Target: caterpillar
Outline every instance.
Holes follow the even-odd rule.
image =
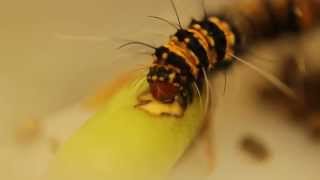
[[[207,74],[216,71],[221,67],[227,67],[237,60],[242,61],[237,55],[246,50],[249,45],[265,37],[272,37],[285,32],[298,32],[307,29],[316,23],[320,7],[320,3],[315,0],[258,0],[240,4],[235,6],[231,9],[217,15],[209,15],[206,11],[204,17],[201,21],[193,19],[189,25],[184,29],[181,25],[177,10],[173,1],[171,0],[172,5],[175,11],[179,25],[175,34],[170,37],[167,43],[159,47],[148,46],[154,49],[152,64],[147,75],[147,81],[149,85],[149,92],[140,98],[140,102],[136,106],[154,114],[183,114],[184,109],[192,102],[195,92],[194,88],[196,85],[198,93],[207,82]],[[173,108],[176,112],[162,112],[158,109],[154,110],[152,103],[156,103],[160,106],[174,106],[179,108]],[[124,45],[135,44],[144,44],[140,42],[131,42]]]

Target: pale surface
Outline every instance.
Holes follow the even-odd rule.
[[[144,0],[128,1],[97,0],[93,1],[32,1],[9,1],[3,2],[0,8],[0,17],[2,24],[0,36],[1,59],[0,74],[1,114],[0,125],[0,178],[8,180],[43,180],[49,160],[54,156],[50,149],[56,138],[60,142],[64,140],[90,116],[92,112],[84,111],[77,103],[105,81],[114,78],[110,75],[123,72],[125,68],[132,68],[132,64],[138,64],[144,60],[150,63],[150,57],[137,54],[142,51],[140,47],[120,51],[114,50],[118,45],[125,42],[118,39],[130,39],[146,41],[156,44],[162,43],[174,30],[165,24],[146,19],[146,15],[156,15],[175,21],[169,2]],[[264,81],[253,72],[239,65],[229,75],[227,94],[223,97],[223,77],[216,78],[213,87],[218,97],[214,125],[216,159],[215,170],[212,176],[215,180],[243,179],[248,180],[264,179],[317,180],[320,173],[320,147],[311,142],[304,131],[300,128],[288,123],[286,116],[282,114],[278,107],[273,108],[266,108],[255,100],[255,85]],[[264,140],[272,155],[269,161],[261,164],[253,161],[239,150],[238,145],[239,139],[248,133],[253,134]],[[39,119],[42,123],[44,130],[41,137],[31,144],[21,145],[16,143],[15,134],[15,127],[26,119]],[[176,2],[185,23],[192,16],[199,17],[201,13],[201,4],[197,1],[188,0]],[[318,49],[319,35],[308,36],[305,42],[313,44],[302,49],[308,54],[319,57]],[[268,57],[275,52],[280,52],[275,44],[274,48],[259,51]],[[269,71],[269,62],[255,61],[261,67]],[[213,7],[211,1],[206,3]],[[251,57],[250,60],[254,60],[258,57]]]

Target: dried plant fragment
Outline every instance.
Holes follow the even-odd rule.
[[[243,137],[240,143],[241,150],[249,155],[253,158],[258,161],[263,161],[267,160],[270,156],[269,150],[267,148],[259,139],[251,135],[246,135],[248,136]]]

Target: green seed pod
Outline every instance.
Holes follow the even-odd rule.
[[[124,180],[150,180],[165,179],[179,159],[198,134],[203,123],[203,114],[199,98],[195,98],[194,102],[186,109],[182,117],[177,117],[165,115],[152,115],[134,106],[137,102],[137,98],[141,92],[132,87],[131,83],[127,83],[119,89],[114,94],[95,116],[88,120],[86,124],[75,133],[61,148],[58,152],[56,159],[52,162],[49,174],[51,180]],[[142,90],[147,88],[147,83],[144,82]]]

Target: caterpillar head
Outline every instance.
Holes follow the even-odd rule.
[[[188,82],[187,76],[183,74],[175,67],[171,65],[167,64],[156,63],[150,68],[147,76],[147,80],[149,84],[149,90],[141,94],[138,98],[138,102],[135,107],[137,107],[151,114],[156,115],[170,115],[178,117],[182,116],[188,104],[192,102],[193,92],[191,88],[189,87],[192,82]]]
[[[182,86],[176,73],[168,68],[164,66],[155,66],[151,68],[147,76],[147,78],[152,96],[157,100],[163,103],[171,103],[175,101],[180,96],[183,89],[183,86]]]

